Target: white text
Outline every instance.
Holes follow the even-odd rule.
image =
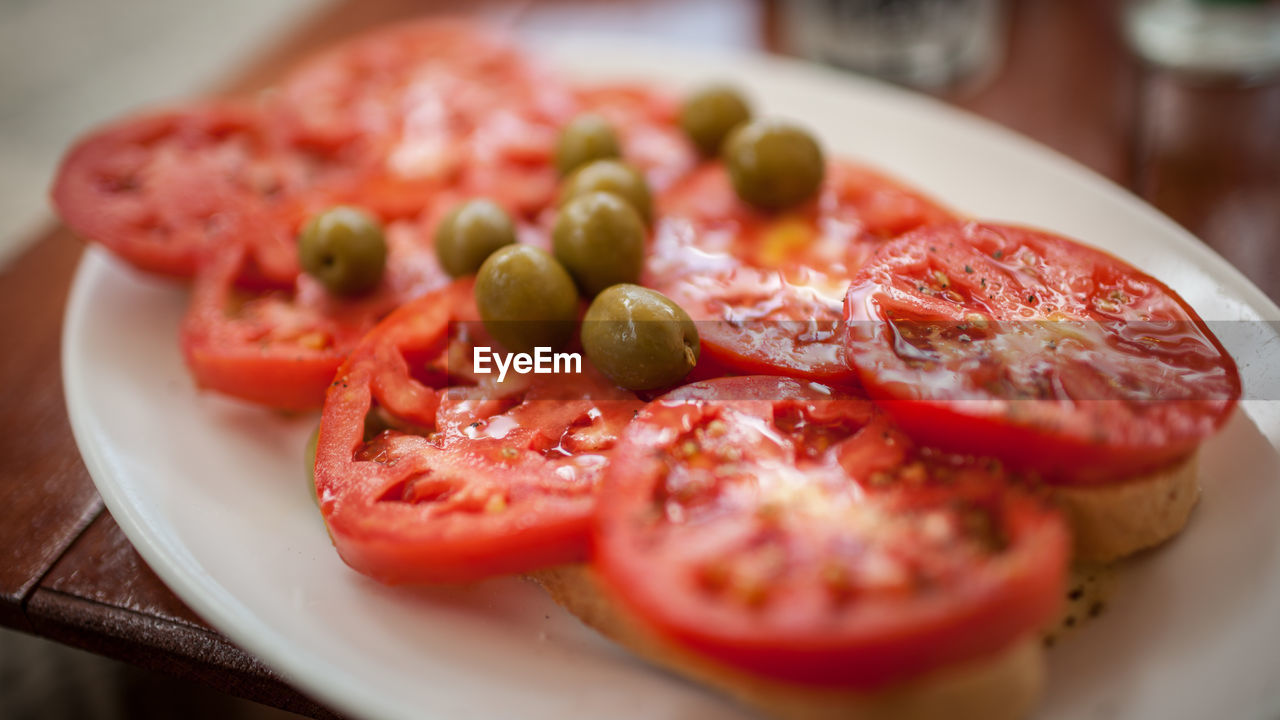
[[[534,353],[511,353],[503,354],[495,352],[490,347],[476,346],[473,350],[473,371],[478,374],[492,374],[494,366],[499,374],[498,381],[503,382],[509,370],[520,374],[581,373],[582,361],[580,353],[553,353],[551,347],[535,347]]]

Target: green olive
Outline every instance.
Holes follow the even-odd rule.
[[[486,258],[499,248],[516,242],[515,226],[506,212],[494,202],[486,199],[476,199],[464,203],[450,211],[439,223],[435,236],[435,249],[441,265],[449,275],[456,277],[473,274],[477,271]]]
[[[578,309],[578,294],[571,276],[548,252],[526,245],[512,245],[500,249],[488,257],[478,271],[474,291],[476,302],[486,330],[510,352],[531,352],[537,347],[561,348],[572,336]]]
[[[607,192],[617,195],[627,201],[640,215],[647,225],[652,219],[652,199],[648,185],[643,175],[633,167],[621,161],[610,159],[594,161],[580,167],[565,181],[560,194],[561,206],[579,196],[592,192]]]
[[[725,86],[710,86],[697,91],[686,98],[680,110],[679,123],[682,129],[704,156],[713,157],[718,154],[726,138],[734,128],[750,119],[749,105],[735,89]]]
[[[555,163],[560,176],[566,176],[578,167],[594,160],[620,157],[621,153],[618,138],[612,126],[601,116],[594,114],[584,114],[576,117],[563,129],[559,137],[555,151]]]
[[[299,238],[299,261],[303,270],[314,277],[332,293],[337,295],[350,296],[366,293],[379,284],[386,264],[387,246],[380,223],[364,210],[346,206],[336,206],[317,215],[305,226]]]
[[[793,125],[778,120],[755,120],[739,127],[726,140],[722,153],[735,191],[747,203],[766,210],[779,210],[801,203],[816,193],[822,181],[825,169],[822,151],[809,133]]]
[[[319,423],[310,434],[306,444],[304,454],[308,476],[314,478],[318,440],[320,429]]]
[[[602,291],[591,304],[584,318],[581,331],[582,346],[592,364],[613,382],[626,389],[647,390],[669,386],[684,378],[696,364],[700,350],[698,331],[690,316],[679,306],[657,291],[630,284],[619,284]]]
[[[572,275],[585,297],[592,297],[607,287],[620,283],[635,282],[639,277],[643,262],[645,239],[645,228],[640,216],[633,207],[617,195],[605,192],[593,192],[573,198],[560,209],[552,231],[553,254]]]
[[[320,426],[318,424],[310,434],[304,452],[309,490],[311,496],[313,500],[317,500],[317,496],[315,484],[315,476],[316,458]]]

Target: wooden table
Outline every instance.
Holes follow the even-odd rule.
[[[0,274],[0,307],[5,308],[5,353],[0,363],[0,532],[0,623],[148,668],[199,680],[224,691],[315,717],[334,715],[284,684],[275,674],[202,622],[158,581],[123,536],[94,490],[71,436],[60,383],[59,335],[66,294],[83,246],[63,227],[53,227]],[[1146,198],[1223,254],[1274,299],[1280,299],[1280,82],[1244,87],[1192,83],[1141,67],[1122,46],[1109,0],[1014,0],[1011,4],[1008,56],[996,79],[975,93],[948,99],[1052,147]],[[379,23],[432,11],[433,3],[417,0],[348,0],[326,8],[227,83],[225,92],[243,92],[268,85],[291,61],[318,46]],[[760,18],[742,44],[779,51],[779,9],[772,3],[756,4],[743,0],[740,7]],[[493,13],[517,25],[579,3],[563,1],[545,4],[484,2],[467,6],[470,12]],[[717,21],[690,8],[701,1],[663,4],[681,38],[701,30],[677,23]],[[591,5],[596,17],[635,13],[635,2],[601,0]]]

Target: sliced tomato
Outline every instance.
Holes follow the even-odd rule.
[[[609,591],[645,626],[670,642],[719,663],[768,678],[802,684],[876,690],[935,669],[994,654],[1037,631],[1056,614],[1068,556],[1067,530],[1054,513],[1005,482],[998,464],[918,450],[870,402],[812,382],[761,376],[714,380],[681,388],[647,405],[618,440],[601,494],[594,561]]]
[[[64,159],[51,194],[66,223],[87,239],[101,243],[140,269],[185,278],[193,276],[206,254],[218,252],[210,237],[226,238],[225,227],[234,227],[249,251],[237,282],[244,286],[290,288],[297,273],[295,227],[299,219],[333,204],[359,204],[388,219],[413,219],[442,191],[488,196],[521,214],[533,216],[551,203],[557,184],[549,159],[558,126],[577,106],[570,90],[531,64],[508,44],[469,25],[455,22],[433,22],[403,26],[350,42],[305,64],[275,93],[258,102],[212,102],[138,116],[96,131],[77,144]]]
[[[489,197],[522,218],[533,219],[554,203],[558,180],[550,159],[559,130],[576,112],[602,112],[618,124],[630,158],[649,173],[651,181],[669,182],[692,165],[692,154],[674,124],[674,104],[668,97],[639,86],[605,86],[578,92],[524,56],[503,37],[464,22],[435,20],[401,25],[356,38],[306,62],[287,77],[278,91],[255,103],[219,102],[139,116],[92,133],[68,153],[53,189],[54,202],[70,227],[143,269],[184,278],[193,276],[205,255],[220,252],[210,237],[226,238],[232,226],[249,251],[236,282],[243,286],[290,289],[297,272],[295,228],[308,215],[335,204],[362,205],[388,220],[417,218],[441,193]]]
[[[354,181],[340,153],[326,153],[287,146],[267,127],[256,107],[224,101],[137,116],[99,130],[79,142],[64,158],[52,190],[53,201],[65,223],[85,238],[103,244],[127,262],[148,271],[185,278],[193,275],[214,238],[226,238],[235,227],[238,241],[250,249],[243,282],[253,285],[288,285],[298,270],[293,234],[270,220],[302,194],[337,195]]]
[[[197,277],[192,303],[182,325],[181,342],[185,360],[199,386],[269,407],[288,410],[306,410],[321,407],[327,387],[341,363],[369,330],[401,304],[448,283],[449,278],[438,264],[433,245],[435,224],[454,202],[451,196],[441,198],[417,219],[390,221],[385,228],[388,256],[383,278],[371,293],[352,298],[335,296],[309,275],[297,272],[289,289],[251,290],[237,286],[249,253],[245,244],[236,244],[234,229],[223,251],[208,259]],[[299,220],[272,220],[288,226],[292,236]]]
[[[1128,478],[1181,460],[1224,423],[1240,396],[1241,384],[1234,362],[1195,311],[1167,286],[1113,256],[1054,234],[1016,227],[970,222],[920,230],[885,245],[854,279],[847,298],[848,354],[865,387],[908,432],[926,444],[995,456],[1019,468],[1038,471],[1054,482],[1102,482]]]
[[[697,158],[676,125],[677,102],[671,97],[639,84],[613,84],[574,88],[526,56],[502,34],[460,20],[423,20],[377,30],[348,41],[303,63],[284,80],[276,107],[280,120],[297,142],[328,148],[353,148],[364,160],[374,190],[364,202],[393,215],[399,201],[416,197],[442,187],[455,187],[468,194],[489,196],[531,217],[553,201],[558,180],[549,161],[560,129],[577,113],[596,112],[611,120],[622,136],[625,157],[643,170],[656,189],[666,187],[695,164]]]
[[[355,569],[387,583],[462,582],[585,559],[598,482],[616,435],[642,405],[634,396],[609,384],[588,365],[582,374],[526,375],[500,383],[472,372],[468,359],[475,344],[490,345],[477,325],[470,281],[460,281],[402,307],[372,331],[341,368],[326,398],[317,450],[316,487],[324,519],[341,557]]]
[[[352,143],[367,145],[371,156],[392,157],[393,166],[403,162],[410,166],[441,158],[459,136],[470,132],[475,120],[505,107],[532,105],[549,114],[562,114],[573,99],[563,84],[529,59],[506,37],[492,29],[456,19],[431,19],[388,26],[358,35],[305,60],[286,76],[280,87],[282,121],[289,124],[291,133],[302,141],[330,147]]]
[[[665,191],[695,169],[699,161],[697,153],[678,125],[679,99],[650,86],[634,83],[615,83],[611,84],[594,84],[575,88],[574,95],[577,105],[574,112],[599,114],[609,121],[619,134],[624,158],[644,173],[652,190],[657,193]]]
[[[376,30],[345,42],[304,62],[283,80],[275,106],[277,119],[296,143],[326,148],[348,148],[361,158],[366,174],[379,190],[365,198],[365,203],[395,216],[398,201],[409,200],[408,212],[416,212],[413,200],[445,186],[494,197],[521,211],[535,212],[548,203],[556,189],[548,161],[559,126],[576,104],[566,84],[521,53],[508,39],[488,29],[457,20],[427,20]]]
[[[848,383],[852,375],[843,357],[841,322],[843,302],[850,277],[884,240],[912,228],[950,221],[954,216],[921,194],[866,168],[837,161],[828,167],[828,176],[817,199],[789,213],[774,215],[754,211],[737,197],[720,162],[706,165],[662,195],[653,251],[646,270],[648,281],[685,308],[700,326],[704,353],[742,372],[792,375],[827,382]]]

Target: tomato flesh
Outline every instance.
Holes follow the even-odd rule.
[[[183,278],[193,277],[207,256],[220,254],[230,227],[249,248],[236,282],[244,287],[290,289],[298,272],[295,231],[311,214],[336,204],[359,204],[389,220],[413,219],[440,193],[488,197],[530,218],[552,202],[557,184],[549,159],[558,127],[577,105],[571,91],[500,39],[463,23],[432,21],[381,31],[337,48],[306,63],[287,78],[278,92],[255,102],[220,101],[140,115],[96,131],[79,142],[64,159],[51,194],[61,216],[80,236],[103,245],[142,270]]]
[[[281,222],[283,210],[306,192],[321,198],[348,186],[352,179],[339,154],[292,148],[276,136],[255,106],[223,102],[138,116],[95,132],[77,144],[65,157],[52,190],[53,201],[66,224],[85,238],[99,242],[130,263],[146,271],[186,278],[194,274],[204,254],[218,251],[217,243],[234,229],[239,239],[252,250],[242,281],[250,285],[285,286],[298,271],[292,231]]]
[[[574,89],[533,63],[504,38],[466,23],[432,20],[385,29],[351,40],[302,64],[283,80],[280,90],[255,102],[219,102],[139,116],[96,132],[68,153],[52,194],[68,225],[144,270],[196,280],[193,304],[183,324],[181,347],[198,385],[276,409],[300,410],[318,407],[333,373],[364,332],[398,305],[446,282],[430,247],[437,221],[454,204],[481,196],[501,204],[521,227],[521,241],[547,246],[535,223],[547,228],[559,183],[551,159],[559,129],[577,112],[600,112],[618,127],[629,158],[660,188],[693,166],[693,154],[675,124],[675,100],[642,85],[604,85]],[[297,231],[317,212],[340,203],[362,207],[383,221],[391,252],[383,282],[367,297],[331,298],[297,266]]]
[[[737,197],[720,162],[708,164],[681,180],[660,198],[661,214],[646,271],[646,280],[685,308],[699,325],[704,353],[741,372],[787,375],[843,384],[853,378],[843,356],[842,309],[849,278],[885,239],[911,228],[952,220],[951,214],[919,194],[866,168],[838,161],[829,166],[828,177],[817,199],[787,214],[769,215],[753,210]]]
[[[611,124],[619,135],[623,158],[644,174],[653,192],[659,194],[680,183],[699,163],[697,153],[678,125],[679,102],[677,98],[641,84],[612,83],[588,85],[574,88],[576,112],[600,114]]]
[[[559,125],[571,114],[575,103],[572,92],[561,80],[542,69],[499,34],[459,21],[429,20],[379,30],[351,39],[303,63],[282,82],[276,116],[294,143],[325,148],[349,147],[358,158],[370,189],[364,200],[380,211],[394,216],[401,207],[414,212],[418,199],[445,188],[486,195],[521,212],[535,213],[555,196],[555,176],[548,163]]]
[[[338,372],[326,398],[317,451],[316,485],[322,513],[339,554],[354,568],[386,583],[461,582],[584,560],[599,479],[616,436],[642,404],[633,395],[610,385],[589,366],[579,375],[526,376],[500,383],[466,372],[472,344],[489,344],[477,326],[470,281],[459,281],[400,308],[370,333]],[[369,426],[369,417],[379,417],[384,428]]]
[[[997,652],[1040,628],[1056,612],[1067,558],[1067,533],[1056,515],[1006,483],[998,465],[916,449],[870,402],[815,383],[760,376],[709,381],[682,388],[649,404],[624,432],[607,473],[596,528],[596,564],[608,589],[646,625],[669,640],[727,666],[787,682],[873,690],[943,667]]]
[[[181,343],[187,364],[198,386],[272,408],[297,411],[320,408],[329,385],[341,363],[375,325],[402,304],[449,283],[450,278],[440,266],[434,249],[434,231],[441,218],[460,201],[457,194],[440,194],[418,218],[386,221],[384,233],[389,251],[383,278],[371,292],[358,297],[335,297],[311,276],[299,272],[291,289],[251,291],[237,285],[246,252],[232,248],[208,260],[197,277],[192,302],[182,326]],[[539,228],[522,222],[516,228],[522,242],[543,246],[548,242]]]
[[[1167,286],[1108,254],[1048,233],[1016,227],[971,223],[920,230],[885,245],[854,279],[847,298],[848,356],[868,392],[914,437],[929,445],[996,456],[1018,468],[1039,472],[1053,482],[1105,482],[1128,478],[1181,460],[1224,423],[1238,399],[1241,387],[1235,364],[1192,308]]]

